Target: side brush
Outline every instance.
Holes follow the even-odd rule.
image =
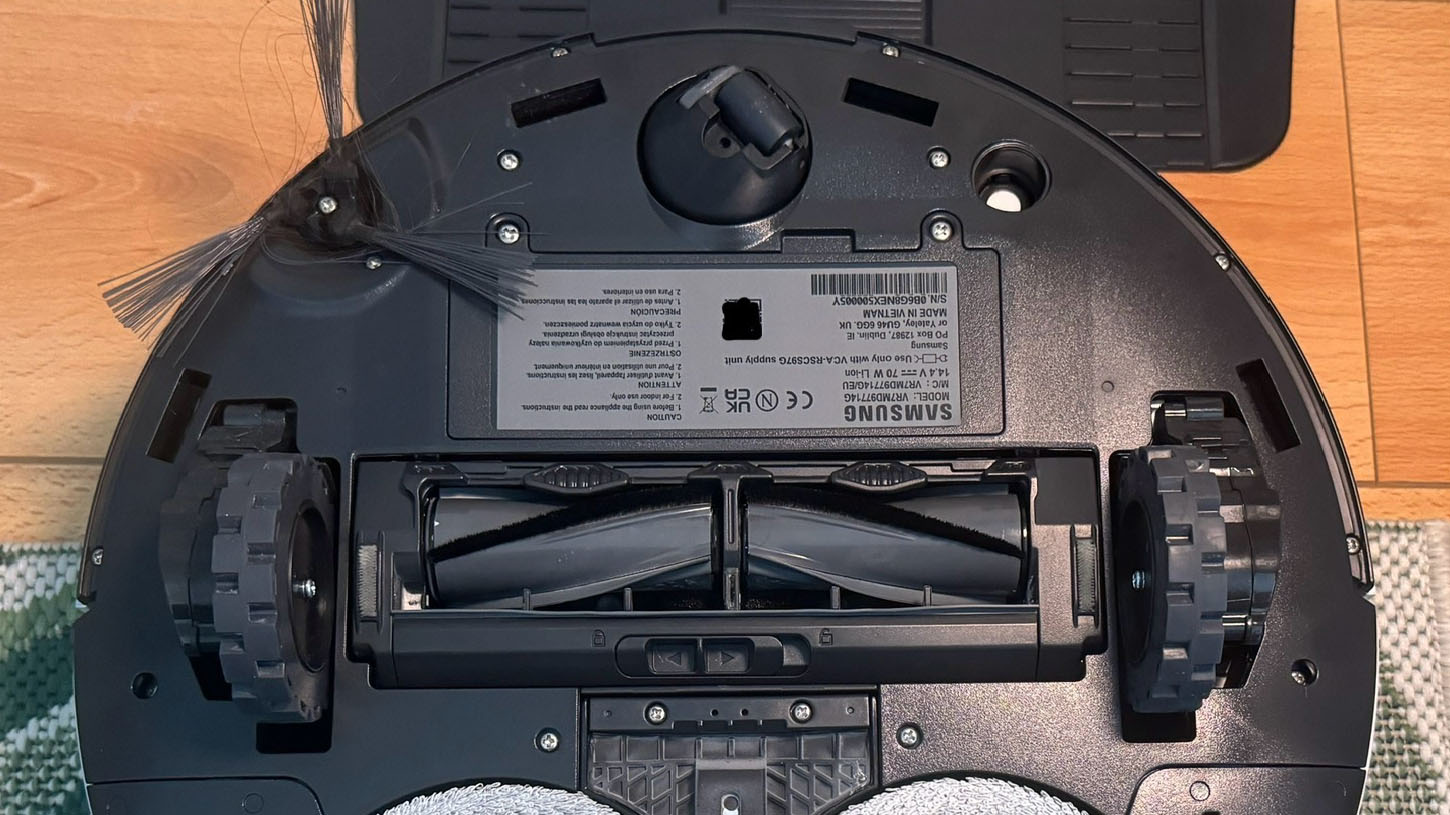
[[[504,311],[513,311],[531,278],[526,254],[486,246],[477,234],[434,231],[442,218],[430,218],[406,230],[399,227],[393,206],[372,172],[357,132],[344,133],[343,53],[351,0],[300,0],[304,27],[314,60],[318,91],[328,134],[327,144],[313,166],[285,185],[248,220],[160,260],[102,283],[103,297],[121,324],[161,351],[251,250],[271,237],[286,238],[327,252],[357,250],[359,255],[382,252],[464,288]]]

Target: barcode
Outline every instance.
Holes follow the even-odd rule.
[[[914,294],[943,294],[947,292],[948,280],[945,272],[899,272],[895,273],[816,273],[811,275],[810,286],[812,295],[860,296]]]

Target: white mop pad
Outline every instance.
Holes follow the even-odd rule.
[[[1042,792],[1007,781],[993,778],[951,779],[947,778],[913,783],[887,791],[847,809],[844,815],[979,815],[1087,815],[1080,808]]]
[[[456,788],[414,799],[387,810],[383,815],[617,815],[617,811],[582,794],[535,786],[494,783],[490,784]]]
[[[887,791],[847,809],[844,815],[1086,815],[1078,807],[1041,792],[999,779],[976,778],[967,780],[943,779],[915,783]],[[388,810],[384,815],[618,815],[616,811],[581,794],[525,785],[488,784],[454,789],[414,799]]]

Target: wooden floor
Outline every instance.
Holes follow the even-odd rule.
[[[198,3],[193,0],[6,0],[0,8],[0,350],[0,540],[76,539],[82,532],[90,496],[116,418],[144,358],[144,349],[109,318],[96,284],[243,219],[317,148],[321,131],[296,4],[281,0]],[[1450,517],[1450,127],[1450,3],[1442,0],[1298,0],[1293,119],[1284,145],[1266,162],[1236,174],[1173,175],[1172,179],[1224,234],[1261,281],[1292,327],[1329,398],[1353,462],[1368,516],[1382,518]]]

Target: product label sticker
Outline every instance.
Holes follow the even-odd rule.
[[[731,268],[538,270],[516,314],[500,314],[497,347],[497,427],[503,430],[676,430],[951,427],[961,424],[958,282],[954,265],[800,266]]]

